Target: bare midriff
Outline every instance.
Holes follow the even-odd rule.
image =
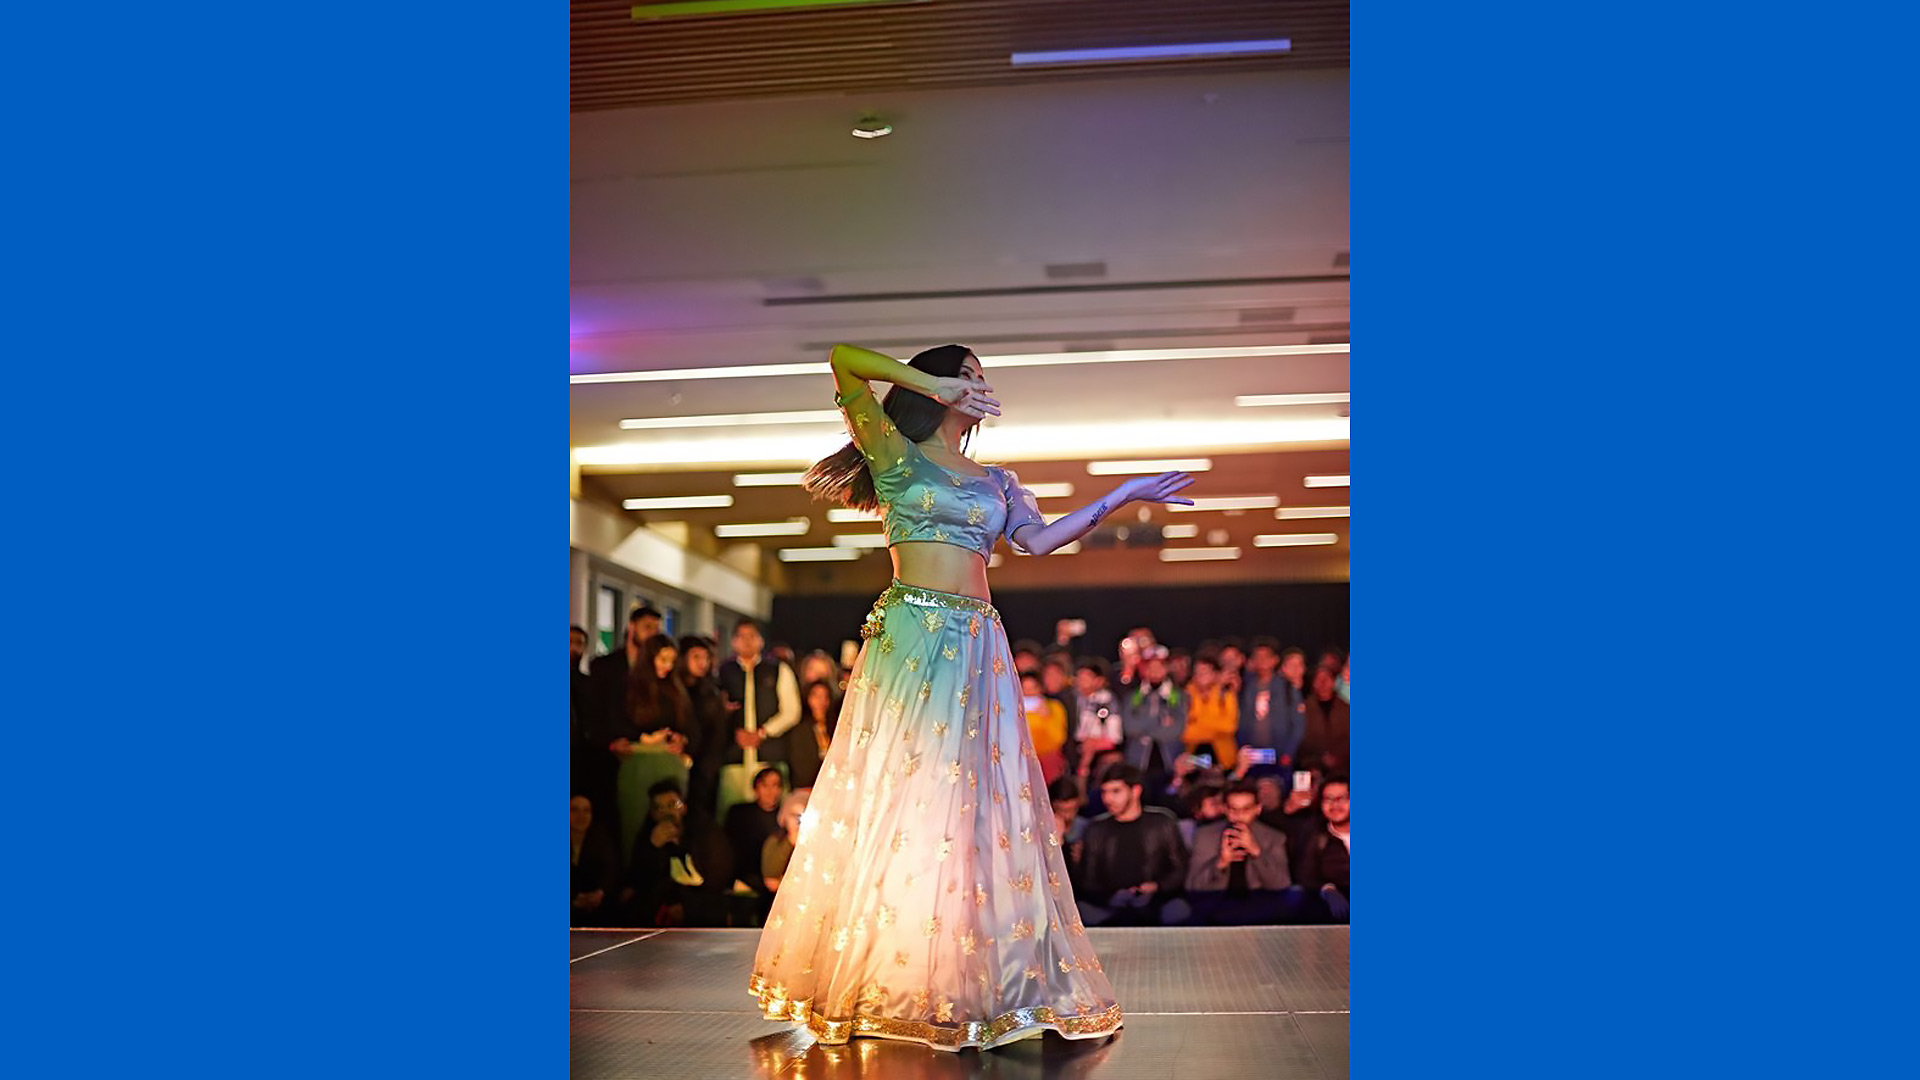
[[[928,541],[907,541],[893,545],[890,549],[895,578],[905,584],[931,590],[990,600],[985,559],[975,550],[951,544]]]

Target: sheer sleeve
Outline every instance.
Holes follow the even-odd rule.
[[[851,393],[836,393],[834,401],[841,411],[852,439],[869,462],[869,469],[876,477],[897,465],[905,455],[908,441],[891,422],[867,383],[862,382]]]
[[[1029,549],[1016,540],[1015,534],[1018,529],[1027,525],[1044,525],[1044,519],[1032,494],[1020,484],[1018,477],[1011,469],[1001,469],[1005,492],[1007,513],[1004,533],[1009,545],[1019,552],[1028,553]]]

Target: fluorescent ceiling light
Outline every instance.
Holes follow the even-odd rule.
[[[718,15],[769,10],[832,6],[880,2],[880,0],[677,0],[672,2],[635,5],[630,10],[631,19],[638,20],[694,15]]]
[[[863,553],[860,549],[844,547],[810,547],[808,548],[783,548],[778,550],[778,558],[784,562],[843,561],[857,560]]]
[[[1305,534],[1261,534],[1254,537],[1254,546],[1263,548],[1297,546],[1331,545],[1338,542],[1338,534],[1328,533],[1309,533]]]
[[[833,544],[837,547],[867,549],[882,548],[887,546],[887,536],[883,534],[851,534],[833,536]]]
[[[1244,497],[1195,497],[1192,505],[1168,504],[1167,509],[1174,512],[1193,512],[1262,509],[1278,507],[1279,500],[1277,496],[1246,496]]]
[[[1234,405],[1242,407],[1285,406],[1294,406],[1350,403],[1350,392],[1346,393],[1313,393],[1291,394],[1243,395],[1234,397]]]
[[[1051,554],[1056,555],[1071,555],[1079,553],[1082,549],[1081,542],[1077,539],[1054,550]]]
[[[805,472],[748,473],[737,474],[732,477],[733,485],[741,487],[779,486],[797,486],[802,483]]]
[[[622,419],[618,426],[624,430],[646,430],[680,428],[726,427],[750,424],[767,424],[842,423],[841,414],[836,410],[808,410],[798,411],[731,414],[717,414],[677,417],[655,417]]]
[[[723,508],[730,507],[734,500],[732,495],[704,495],[698,496],[632,498],[623,500],[623,507],[627,510],[662,510]]]
[[[984,431],[981,451],[997,461],[1077,460],[1147,453],[1247,453],[1266,448],[1305,443],[1342,443],[1350,441],[1351,420],[1344,417],[1285,419],[1271,417],[1239,420],[1207,421],[1153,420],[1117,425],[1107,422],[994,426]],[[640,441],[573,448],[573,460],[581,466],[634,466],[660,468],[810,465],[845,446],[846,434],[838,430],[815,434],[759,435],[714,432],[699,436],[649,438]]]
[[[881,520],[877,511],[867,511],[848,508],[830,508],[827,512],[827,518],[829,522],[838,523],[861,523]]]
[[[988,560],[988,564],[989,568],[996,568],[1003,564],[1004,560],[1004,554],[998,551],[993,551]]]
[[[1176,539],[1195,538],[1198,534],[1198,526],[1194,524],[1168,524],[1162,527],[1161,533],[1163,538]]]
[[[1326,507],[1282,507],[1276,510],[1275,517],[1282,520],[1295,519],[1350,518],[1350,506],[1328,506]]]
[[[773,522],[722,524],[714,526],[713,533],[718,538],[733,538],[802,535],[810,529],[810,520],[804,517],[797,517],[785,521]]]
[[[1090,475],[1113,475],[1156,474],[1173,471],[1192,472],[1202,472],[1211,470],[1211,460],[1206,458],[1185,459],[1094,461],[1088,463],[1087,470]]]
[[[1021,485],[1036,498],[1071,497],[1074,492],[1074,484],[1067,482],[1039,483]]]
[[[1162,549],[1159,553],[1159,560],[1165,562],[1212,561],[1239,559],[1241,550],[1237,547],[1217,547],[1215,548],[1176,548]]]
[[[1001,368],[1063,366],[1161,361],[1219,359],[1351,353],[1351,343],[1062,352],[992,356],[984,358],[989,382],[993,371]],[[822,360],[802,363],[746,365],[574,374],[570,375],[570,384],[585,384],[666,381],[693,381],[709,379],[786,376],[823,376],[830,373],[830,365]]]
[[[1013,66],[1108,62],[1142,60],[1164,60],[1239,55],[1260,55],[1291,52],[1290,38],[1146,46],[1131,46],[1013,53],[1010,59]]]
[[[1350,475],[1328,475],[1326,476],[1308,476],[1304,478],[1304,486],[1311,488],[1344,488],[1350,486]]]

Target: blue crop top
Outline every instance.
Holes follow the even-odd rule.
[[[835,395],[854,441],[868,461],[889,546],[902,542],[930,541],[968,548],[986,558],[991,555],[996,539],[1005,534],[1011,547],[1024,551],[1014,540],[1013,532],[1024,525],[1045,523],[1033,497],[1019,482],[1013,470],[989,465],[985,477],[954,473],[928,459],[913,442],[897,431],[865,383],[850,395]]]

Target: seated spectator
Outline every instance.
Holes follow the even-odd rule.
[[[690,814],[678,783],[670,778],[656,782],[648,792],[650,808],[629,861],[628,882],[621,899],[628,910],[629,926],[718,926],[725,920],[721,898],[733,868],[726,844],[708,820]]]
[[[787,760],[794,790],[812,787],[823,763],[837,722],[842,703],[829,683],[822,681],[804,683],[801,720],[785,736]]]
[[[1098,794],[1098,779],[1112,766],[1123,763],[1124,757],[1123,751],[1116,746],[1095,752],[1091,757],[1088,767],[1078,779],[1082,789]],[[1085,797],[1079,812],[1081,817],[1090,820],[1106,812],[1104,804],[1099,798]],[[1089,774],[1094,779],[1090,782],[1086,779]]]
[[[1227,786],[1221,774],[1214,770],[1208,770],[1201,779],[1184,786],[1179,824],[1183,839],[1191,850],[1197,830],[1204,825],[1222,820],[1225,816],[1225,797]]]
[[[1137,682],[1120,696],[1126,761],[1142,771],[1147,780],[1147,790],[1156,796],[1149,801],[1159,802],[1173,776],[1176,760],[1182,754],[1182,739],[1187,723],[1187,697],[1169,678],[1166,664],[1168,649],[1155,643],[1141,649]]]
[[[1209,754],[1220,769],[1229,770],[1234,768],[1239,717],[1237,698],[1221,682],[1218,656],[1203,654],[1194,660],[1191,680],[1187,683],[1188,703],[1187,725],[1181,740],[1189,752]]]
[[[1243,780],[1234,783],[1225,794],[1225,820],[1206,824],[1197,830],[1185,883],[1194,925],[1269,925],[1298,919],[1301,892],[1292,888],[1285,835],[1259,821],[1259,800],[1253,786]]]
[[[1066,713],[1060,703],[1043,693],[1043,681],[1040,673],[1028,672],[1020,676],[1023,698],[1023,707],[1034,750],[1042,768],[1045,780],[1050,784],[1066,772],[1064,747],[1067,735]]]
[[[752,782],[753,802],[736,804],[729,808],[724,827],[727,840],[741,871],[740,877],[762,897],[762,917],[771,904],[772,892],[765,887],[764,876],[752,871],[768,839],[781,831],[778,813],[784,791],[784,781],[779,770],[771,766],[764,766],[754,776]]]
[[[584,795],[574,795],[570,801],[571,835],[571,925],[578,927],[609,926],[615,906],[608,898],[618,875],[618,863],[607,829],[596,824],[590,799]]]
[[[1090,790],[1090,779],[1100,774],[1092,769],[1094,757],[1109,748],[1118,746],[1124,734],[1118,702],[1107,684],[1109,670],[1105,661],[1095,657],[1084,657],[1076,666],[1068,716],[1071,729],[1069,744],[1074,750],[1069,765],[1079,778],[1083,791]]]
[[[1076,844],[1082,839],[1087,820],[1079,814],[1084,800],[1077,780],[1069,776],[1064,776],[1048,785],[1048,796],[1053,812],[1055,836],[1059,839],[1062,850],[1071,853],[1071,845]]]
[[[1174,815],[1162,808],[1141,805],[1141,771],[1123,763],[1110,768],[1103,776],[1099,790],[1107,811],[1087,825],[1076,888],[1082,920],[1087,925],[1139,926],[1184,921],[1187,907],[1174,896],[1185,880],[1187,855]]]
[[[1338,674],[1336,669],[1323,666],[1314,671],[1311,691],[1306,702],[1306,731],[1300,745],[1298,768],[1350,775],[1350,705],[1337,695]]]
[[[801,821],[809,800],[810,790],[800,790],[788,794],[782,803],[778,818],[781,831],[767,839],[763,846],[761,858],[762,874],[766,891],[770,893],[777,892],[780,882],[785,875],[798,841]]]
[[[1185,687],[1191,682],[1194,654],[1189,649],[1176,647],[1169,650],[1168,661],[1169,678],[1176,686]]]
[[[1014,661],[1014,669],[1019,675],[1030,671],[1037,671],[1041,665],[1041,645],[1030,639],[1021,639],[1013,642],[1010,647]]]
[[[1320,911],[1329,922],[1344,923],[1349,922],[1350,880],[1350,786],[1346,777],[1334,776],[1323,781],[1320,794],[1318,827],[1308,835],[1296,860],[1295,875],[1311,898],[1319,901]]]

